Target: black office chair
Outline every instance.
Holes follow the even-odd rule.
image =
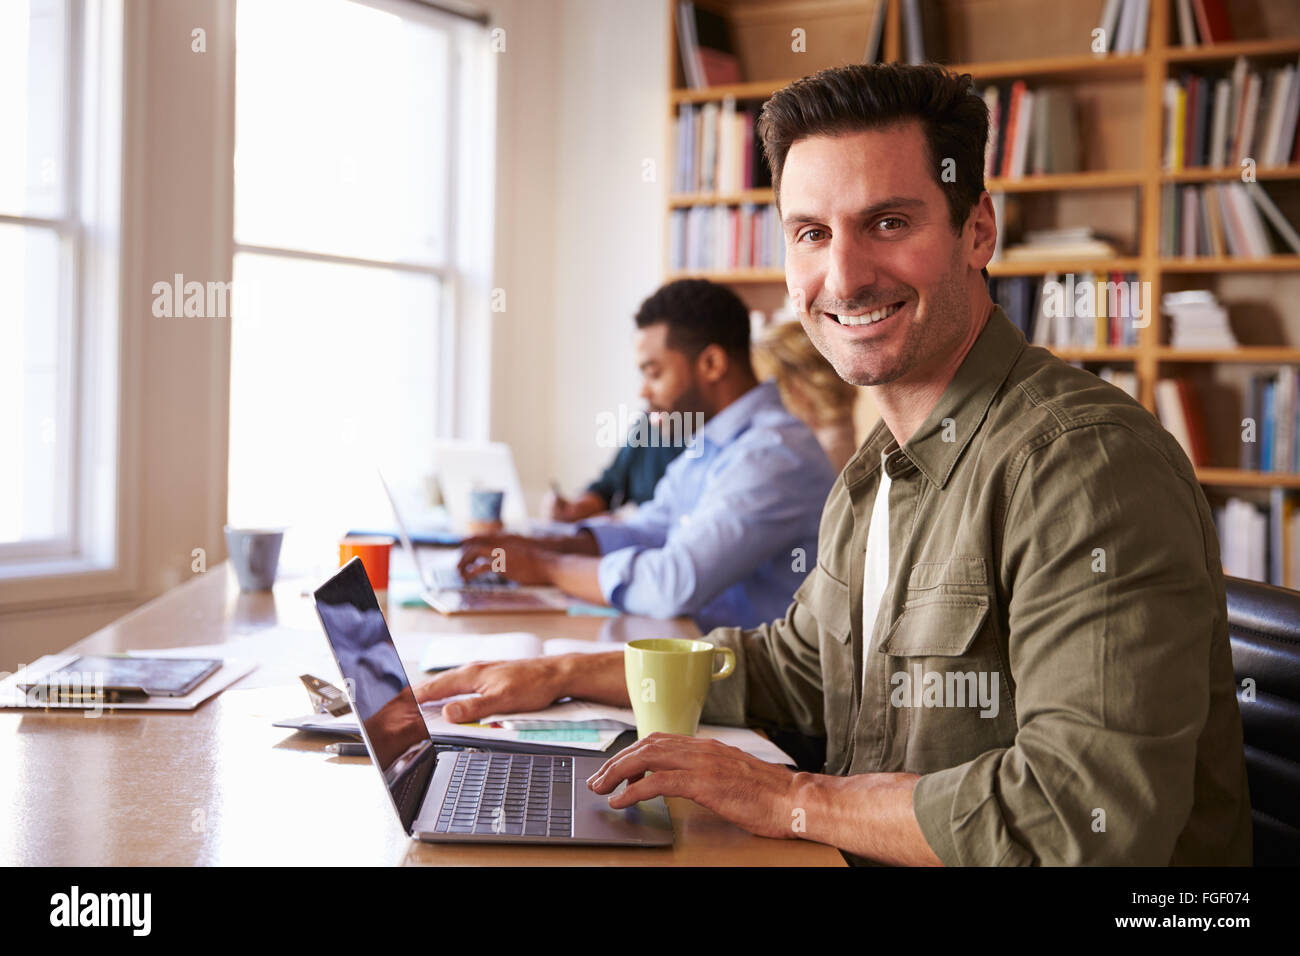
[[[1253,823],[1253,858],[1256,865],[1300,865],[1300,592],[1227,576],[1226,593],[1231,649],[1242,718]],[[1255,680],[1255,700],[1243,700],[1242,680],[1249,677]]]

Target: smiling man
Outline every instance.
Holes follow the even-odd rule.
[[[985,268],[994,251],[996,223],[982,174],[989,115],[969,80],[933,66],[875,65],[827,70],[783,88],[765,104],[759,125],[785,229],[787,282],[808,335],[846,381],[869,389],[882,419],[833,486],[822,515],[816,565],[782,619],[753,629],[718,628],[707,639],[736,650],[736,674],[712,686],[703,721],[755,725],[827,738],[823,773],[793,773],[709,740],[653,734],[612,758],[589,784],[623,806],[659,794],[685,796],[764,836],[813,839],[842,848],[852,861],[915,864],[1249,864],[1251,833],[1241,726],[1232,673],[1218,544],[1207,502],[1180,447],[1139,404],[1095,377],[1031,346],[988,296]],[[443,677],[438,692],[485,694],[457,704],[462,716],[543,705],[565,694],[627,705],[620,654],[490,665]]]

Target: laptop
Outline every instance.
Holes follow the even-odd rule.
[[[640,846],[670,846],[674,839],[667,804],[660,796],[619,811],[608,807],[607,797],[590,792],[584,781],[602,765],[605,758],[520,752],[490,752],[434,744],[360,559],[354,558],[314,592],[316,608],[358,720],[369,755],[380,772],[404,832],[423,841],[435,843],[526,843]]]
[[[390,503],[402,545],[414,564],[421,584],[420,597],[434,609],[446,615],[478,613],[566,612],[574,601],[557,588],[523,587],[496,574],[485,574],[467,582],[460,574],[457,565],[457,552],[445,551],[431,568],[427,568],[411,540],[395,497],[381,471],[379,478]]]
[[[502,519],[507,529],[526,530],[529,524],[525,500],[510,446],[506,443],[451,440],[432,441],[431,454],[444,505],[455,528],[463,529],[468,526],[471,516],[469,511],[471,491],[477,487],[503,490]]]

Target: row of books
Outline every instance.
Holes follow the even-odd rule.
[[[1286,366],[1275,372],[1259,373],[1251,377],[1244,400],[1240,439],[1240,468],[1251,471],[1292,474],[1300,473],[1300,367]],[[1178,441],[1193,464],[1198,467],[1210,465],[1214,458],[1208,439],[1205,415],[1194,385],[1186,377],[1161,379],[1155,385],[1156,412],[1161,423]]]
[[[1259,167],[1279,166],[1300,162],[1300,137],[1296,137],[1300,112],[1300,71],[1295,63],[1263,72],[1249,70],[1245,57],[1238,57],[1229,76],[1204,75],[1187,72],[1166,81],[1164,99],[1164,169],[1172,171],[1201,167],[1238,167],[1249,158]]]
[[[674,210],[670,217],[670,268],[675,271],[717,271],[782,267],[784,263],[784,239],[775,205],[744,204],[740,206],[698,206]]]
[[[1202,44],[1231,42],[1234,38],[1234,33],[1227,15],[1226,0],[1176,0],[1176,12],[1180,46],[1192,47]]]
[[[1240,464],[1242,468],[1267,472],[1300,473],[1300,367],[1286,366],[1275,372],[1257,373],[1250,377],[1245,397],[1243,415],[1247,422],[1243,427]],[[1252,434],[1249,422],[1255,423]]]
[[[1129,53],[1145,50],[1149,15],[1149,0],[1107,0],[1099,25],[1106,52],[1115,53]]]
[[[1017,80],[1009,86],[987,86],[982,94],[989,111],[989,135],[986,148],[985,177],[1010,177],[1053,172],[1076,172],[1079,168],[1078,113],[1076,100],[1068,91],[1057,88],[1030,89],[1024,81]]]
[[[756,108],[738,108],[734,99],[729,97],[720,102],[710,102],[699,105],[685,104],[679,108],[675,131],[673,190],[678,194],[728,192],[771,187],[771,174],[754,129],[757,117]]]
[[[1214,517],[1220,542],[1221,561],[1224,574],[1300,590],[1300,510],[1294,496],[1281,489],[1272,489],[1267,506],[1262,507],[1252,502],[1238,498],[1228,498],[1223,508],[1214,509]]]
[[[1202,467],[1210,464],[1213,458],[1212,450],[1209,444],[1204,414],[1192,383],[1184,378],[1159,379],[1155,384],[1155,396],[1157,416],[1164,427],[1178,442],[1194,466]]]
[[[733,52],[726,21],[721,15],[714,11],[684,0],[677,4],[677,16],[676,20],[679,54],[686,82],[691,89],[702,89],[714,85],[739,82],[740,73],[738,60]]]
[[[1077,275],[1050,273],[1043,277],[1021,276],[992,278],[989,283],[990,295],[1032,344],[1053,348],[1131,347],[1137,344],[1136,312],[1141,308],[1140,289],[1136,273],[1101,273],[1085,272]]]
[[[1162,219],[1160,252],[1163,257],[1187,256],[1224,256],[1254,258],[1289,252],[1300,253],[1300,235],[1260,184],[1233,182],[1180,185],[1169,183],[1162,187]],[[1276,236],[1271,235],[1268,226],[1275,230]]]

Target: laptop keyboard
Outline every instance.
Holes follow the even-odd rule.
[[[570,836],[572,831],[573,793],[573,762],[571,757],[500,753],[457,752],[452,778],[434,831],[441,833],[473,833],[534,836]]]
[[[447,590],[463,589],[479,591],[508,591],[516,589],[518,585],[498,573],[489,572],[469,580],[463,579],[456,567],[436,567],[432,574],[436,588]]]

